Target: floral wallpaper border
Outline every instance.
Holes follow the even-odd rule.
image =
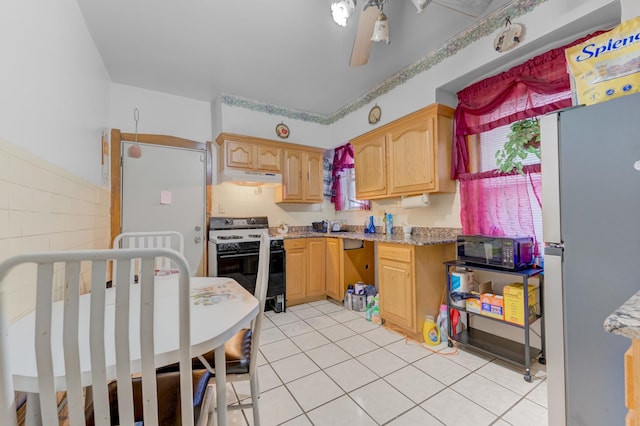
[[[504,26],[507,18],[514,19],[532,11],[535,7],[549,0],[517,0],[512,3],[495,11],[484,19],[448,40],[444,45],[390,77],[372,89],[367,93],[344,106],[331,115],[325,115],[296,110],[243,97],[227,94],[221,94],[221,103],[230,106],[239,107],[255,111],[303,121],[327,125],[331,124],[362,107],[421,73],[428,70],[449,57],[454,55],[478,39],[488,36],[498,29]]]

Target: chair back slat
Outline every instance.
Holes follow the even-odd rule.
[[[43,263],[38,265],[37,278],[35,322],[35,348],[37,356],[36,360],[39,378],[40,400],[42,420],[44,425],[58,425],[57,403],[54,379],[54,373],[51,343],[51,325],[53,288],[52,284],[54,267],[52,263]]]
[[[180,324],[179,333],[179,349],[182,425],[194,425],[190,343],[190,309],[189,266],[183,255],[166,248],[97,250],[39,253],[17,256],[0,263],[0,416],[2,424],[16,425],[16,417],[11,362],[7,349],[9,340],[9,323],[4,306],[7,296],[6,276],[16,265],[37,263],[36,309],[34,329],[38,387],[42,424],[58,426],[57,391],[66,390],[70,424],[84,424],[83,386],[91,386],[94,420],[96,425],[108,425],[111,421],[107,382],[117,378],[119,424],[131,424],[135,422],[131,373],[142,373],[145,424],[158,424],[158,408],[155,372],[154,333],[163,331],[154,329],[154,315],[163,315],[155,311],[155,293],[154,276],[155,262],[158,257],[167,257],[178,269],[178,308]],[[89,299],[81,295],[83,262],[91,262],[91,279],[92,293]],[[54,272],[64,274],[64,299],[59,302],[53,301]],[[128,276],[133,259],[142,259],[140,285],[134,285]],[[118,284],[115,289],[107,290],[105,284],[111,260],[116,273],[114,279]],[[131,323],[139,325],[140,341],[130,341]],[[80,324],[79,318],[85,309],[89,309],[89,324]],[[139,304],[140,318],[131,318],[132,304]],[[83,359],[87,342],[78,340],[84,335],[88,335],[89,351],[86,356],[91,360]],[[140,362],[131,362],[132,353],[136,353],[140,349]],[[107,350],[114,354],[115,366],[106,368],[114,359],[107,359]],[[58,317],[61,308],[62,326],[51,319]],[[105,336],[105,329],[113,328],[113,335]],[[60,357],[61,349],[65,356]]]
[[[179,339],[181,348],[187,348],[187,350],[180,351],[179,359],[180,371],[188,374],[180,374],[180,385],[182,414],[182,426],[193,426],[194,422],[193,411],[193,392],[191,368],[192,368],[192,356],[190,352],[190,336],[189,332],[191,327],[190,301],[189,270],[189,266],[185,259],[185,272],[180,274],[178,278],[179,282],[179,296],[180,300],[186,300],[186,303],[179,303],[179,322],[180,326]],[[183,409],[185,406],[189,406],[191,411]]]
[[[80,286],[80,275],[81,267],[80,262],[67,262],[64,269],[64,285],[63,341],[64,359],[66,378],[67,395],[69,419],[71,424],[80,424],[84,419],[84,406],[82,402],[83,395],[81,375],[79,342],[78,333]]]
[[[92,398],[97,401],[108,401],[108,391],[105,352],[105,335],[104,331],[105,321],[105,306],[106,288],[103,283],[104,278],[107,274],[107,262],[93,262],[91,276],[91,289],[90,336],[91,358]],[[110,424],[110,411],[108,406],[104,404],[94,404],[94,420],[95,424]]]
[[[150,231],[148,232],[125,232],[116,236],[113,243],[113,248],[167,248],[175,250],[182,254],[184,253],[184,238],[178,231]],[[172,268],[170,259],[165,257],[160,257],[156,259],[155,268],[159,270],[168,270]],[[131,265],[131,276],[134,277],[139,273],[140,267],[140,263],[138,259]]]
[[[261,242],[259,252],[259,258],[255,292],[254,295],[259,301],[259,313],[252,322],[252,341],[250,359],[254,362],[250,362],[249,368],[251,375],[256,374],[257,362],[258,350],[262,324],[262,319],[264,314],[267,291],[268,291],[268,282],[270,262],[269,263],[270,253],[270,242],[268,233],[264,232],[261,236]]]
[[[132,282],[129,278],[128,270],[133,262],[138,259],[130,260],[122,262],[116,262],[116,268],[117,274],[115,284],[116,289],[115,302],[116,306],[115,329],[115,337],[116,375],[118,383],[117,390],[118,405],[120,422],[122,424],[134,424],[133,388],[130,379],[131,375],[131,371],[129,363],[131,350],[130,345],[130,332],[129,328],[130,318],[130,286]]]
[[[154,312],[153,305],[149,304],[141,304],[140,323],[142,372],[143,406],[144,419],[149,424],[158,424],[158,411],[156,377],[156,372],[154,360],[154,351],[155,343],[153,330],[154,324]],[[154,300],[155,287],[153,282],[154,268],[154,259],[143,259],[141,269],[141,300]]]
[[[6,424],[10,426],[17,426],[17,417],[14,390],[11,375],[10,357],[8,351],[3,350],[8,341],[8,334],[9,322],[6,316],[0,314],[0,419],[5,419]],[[6,299],[6,293],[5,286],[0,285],[0,302]],[[3,305],[0,305],[0,309],[2,309]]]

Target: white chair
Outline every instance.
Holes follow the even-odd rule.
[[[249,381],[251,394],[251,404],[234,404],[227,406],[229,410],[252,408],[254,421],[253,426],[260,426],[259,409],[259,398],[260,394],[258,380],[257,361],[262,320],[264,315],[265,304],[268,286],[270,242],[268,234],[264,232],[261,237],[256,285],[254,296],[259,300],[259,313],[252,322],[250,328],[241,330],[235,337],[225,344],[225,349],[227,361],[227,371],[226,378],[227,382]],[[214,353],[213,351],[194,359],[194,368],[207,368],[215,377]],[[209,384],[202,409],[202,413],[207,413],[212,405],[213,391],[213,385]]]
[[[193,399],[190,345],[190,309],[189,266],[182,255],[168,248],[143,249],[96,250],[38,253],[15,256],[0,263],[0,416],[3,425],[17,425],[8,332],[10,325],[7,316],[7,275],[16,265],[37,264],[37,287],[34,317],[35,354],[37,369],[37,388],[29,391],[39,396],[39,409],[43,425],[59,425],[56,392],[66,390],[69,421],[71,425],[84,424],[85,414],[83,386],[91,386],[96,425],[110,425],[110,409],[107,384],[117,379],[118,412],[120,424],[134,425],[134,409],[131,373],[138,373],[142,378],[143,409],[145,424],[158,424],[158,411],[154,346],[154,265],[157,257],[169,258],[179,270],[177,306],[179,322],[179,372],[181,417],[183,425],[193,425]],[[81,270],[90,265],[92,290],[91,295],[80,295]],[[136,259],[141,260],[140,285],[132,288],[128,273],[131,263]],[[55,274],[64,274],[64,298],[60,301],[52,301]],[[115,279],[118,284],[115,290],[106,290],[105,283],[110,262],[120,266]],[[140,364],[131,363],[131,355],[140,347]],[[37,410],[36,398],[27,401],[27,410]],[[131,324],[139,324],[139,334],[135,328],[130,330]],[[105,329],[113,329],[113,335],[105,335]],[[139,316],[130,314],[138,311]]]
[[[177,251],[184,255],[184,240],[183,235],[176,231],[150,231],[148,232],[127,232],[121,233],[114,238],[113,248],[169,248]],[[171,265],[168,259],[158,258],[156,264],[156,269],[161,270],[169,270]]]

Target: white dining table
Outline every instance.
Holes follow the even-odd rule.
[[[226,366],[224,343],[249,324],[259,311],[258,300],[233,279],[222,277],[192,277],[190,281],[191,291],[191,355],[196,356],[215,350],[217,416],[219,425],[226,425]],[[31,312],[9,326],[10,358],[15,390],[29,393],[28,418],[37,424],[39,415],[38,383],[34,341],[35,313]],[[156,368],[178,362],[179,328],[177,303],[178,297],[178,284],[177,275],[156,276],[154,281],[156,302],[154,319],[155,335],[155,360]],[[52,322],[52,341],[53,363],[56,391],[66,391],[64,360],[62,346],[63,315],[62,302],[56,302],[53,307]],[[83,386],[91,386],[91,368],[89,346],[90,324],[89,318],[90,292],[80,297],[79,324],[80,358]],[[115,358],[114,319],[115,288],[109,288],[106,295],[105,340],[106,354],[107,377],[115,380]],[[133,303],[139,296],[139,284],[131,287],[131,313],[130,318],[131,362],[133,374],[141,372],[141,359],[139,339],[139,304]]]

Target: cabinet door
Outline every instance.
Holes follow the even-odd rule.
[[[306,297],[307,255],[305,248],[286,248],[286,242],[285,240],[286,260],[286,293],[287,305],[299,299],[303,299]]]
[[[303,180],[305,181],[304,192],[304,199],[307,201],[313,201],[322,202],[323,198],[323,157],[321,153],[305,153],[306,177],[303,174]]]
[[[325,238],[312,238],[307,240],[308,269],[306,297],[323,295],[326,293],[325,276],[326,267]]]
[[[303,197],[302,178],[302,171],[307,169],[303,167],[303,152],[294,150],[284,149],[284,159],[283,192],[283,201],[302,201]]]
[[[379,259],[378,263],[379,277],[380,308],[381,316],[385,319],[402,327],[412,330],[415,328],[415,307],[412,264],[388,259]]]
[[[280,173],[282,169],[281,165],[282,149],[277,147],[264,145],[256,145],[256,169],[262,171]]]
[[[326,295],[336,300],[343,300],[343,295],[341,289],[341,280],[342,270],[340,262],[342,255],[342,240],[337,238],[328,238],[326,241]]]
[[[355,175],[356,185],[356,195],[357,199],[364,200],[374,198],[379,198],[387,194],[386,154],[385,143],[385,135],[381,134],[374,137],[366,138],[352,141],[354,152]]]
[[[435,116],[430,116],[417,119],[395,128],[389,134],[388,140],[389,170],[389,191],[392,196],[414,192],[422,192],[436,189],[436,164],[434,138]]]
[[[249,170],[254,168],[254,146],[252,143],[235,141],[225,141],[225,166],[229,168],[235,168]]]

